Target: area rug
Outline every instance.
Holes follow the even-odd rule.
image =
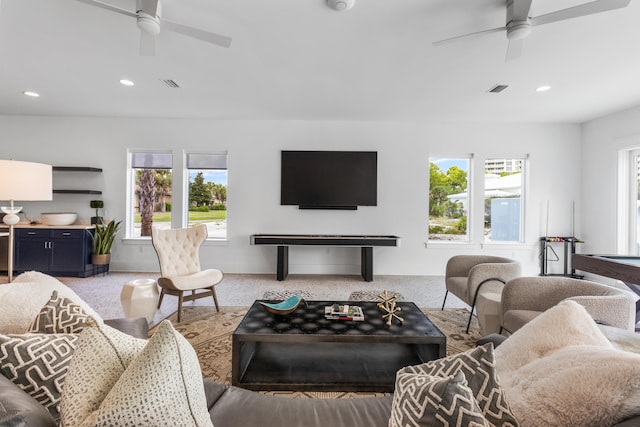
[[[193,346],[198,356],[204,377],[216,381],[231,384],[231,335],[246,313],[247,307],[221,307],[221,312],[216,312],[213,307],[185,307],[181,323],[177,323],[176,313],[169,317],[175,327]],[[458,353],[475,347],[475,341],[480,338],[476,317],[472,321],[469,333],[465,332],[469,312],[464,309],[421,309],[447,337],[447,355]],[[386,393],[338,392],[278,392],[262,392],[263,394],[296,397],[343,398],[387,395]],[[154,332],[155,328],[150,331],[151,336]]]
[[[379,295],[383,294],[386,291],[382,290],[359,290],[351,293],[349,297],[349,301],[380,301]],[[387,290],[387,295],[391,296],[395,295],[397,301],[405,301],[404,297],[398,292],[391,290]]]

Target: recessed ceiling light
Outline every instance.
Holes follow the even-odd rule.
[[[126,79],[122,79],[119,81],[122,85],[129,86],[133,86],[134,84],[134,82],[130,80]]]
[[[536,89],[537,92],[545,92],[551,89],[551,86],[545,85],[544,85],[537,88]]]
[[[32,91],[23,91],[23,94],[30,97],[39,97],[40,95],[39,93]]]

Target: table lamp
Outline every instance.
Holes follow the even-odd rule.
[[[33,201],[52,200],[52,166],[44,164],[11,160],[0,160],[0,200],[9,202],[10,206],[4,206],[0,208],[5,214],[3,222],[9,226],[8,257],[7,267],[8,271],[8,281],[12,282],[13,276],[14,227],[19,221],[18,213],[23,209],[14,205],[14,201]]]

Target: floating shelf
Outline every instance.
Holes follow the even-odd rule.
[[[52,169],[54,171],[76,172],[103,172],[102,168],[86,167],[77,167],[57,166],[53,166]]]
[[[100,173],[103,171],[102,168],[91,167],[77,166],[52,166],[52,171],[67,172],[96,172]],[[99,195],[103,192],[98,190],[78,189],[53,189],[53,194],[76,194]]]
[[[102,191],[96,190],[81,190],[61,189],[54,189],[53,192],[55,194],[102,194]]]

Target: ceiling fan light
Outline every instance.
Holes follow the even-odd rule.
[[[510,40],[517,40],[522,39],[526,37],[530,34],[531,30],[531,24],[527,21],[512,21],[507,27],[507,38]]]
[[[140,30],[153,35],[156,35],[160,33],[160,24],[159,19],[143,12],[139,12],[137,19],[137,25]]]
[[[337,11],[343,11],[351,9],[354,6],[355,0],[327,0],[327,3],[329,7]]]

